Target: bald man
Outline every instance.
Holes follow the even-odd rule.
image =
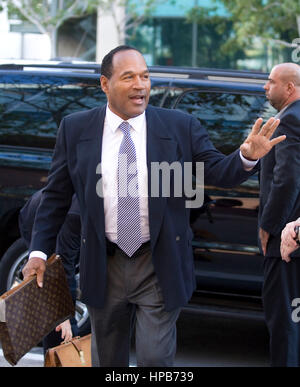
[[[300,66],[293,63],[283,63],[274,67],[265,86],[266,96],[270,103],[278,112],[277,116],[280,120],[280,124],[274,133],[273,138],[283,134],[287,136],[285,141],[276,145],[271,151],[261,162],[260,183],[259,238],[261,249],[264,255],[264,281],[262,293],[266,322],[270,335],[270,354],[272,366],[300,366],[300,323],[293,321],[292,316],[293,308],[292,303],[294,298],[300,298],[300,249],[294,251],[290,256],[290,262],[281,259],[280,249],[281,233],[287,223],[299,218],[300,214]]]

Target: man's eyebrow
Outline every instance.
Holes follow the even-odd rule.
[[[128,70],[129,71],[125,71],[120,75],[123,76],[130,75],[135,73],[134,71]],[[146,74],[149,74],[149,69],[145,69],[145,70],[140,73]]]

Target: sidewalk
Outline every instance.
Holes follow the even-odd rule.
[[[21,359],[15,367],[43,367],[44,365],[44,360],[43,349],[40,347],[35,347],[27,354]],[[0,367],[11,367],[11,366],[5,359],[3,353],[3,351],[0,347]]]

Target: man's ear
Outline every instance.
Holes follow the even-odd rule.
[[[100,80],[101,87],[104,93],[107,93],[108,89],[108,78],[103,75],[101,75]]]
[[[295,89],[295,86],[293,82],[288,82],[287,88],[290,95],[294,93]]]

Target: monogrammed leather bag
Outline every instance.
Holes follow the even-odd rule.
[[[35,346],[49,333],[58,325],[67,319],[71,318],[74,314],[74,306],[67,281],[65,273],[61,260],[58,255],[52,255],[46,263],[46,270],[44,275],[43,288],[38,288],[36,281],[36,276],[29,278],[14,288],[3,294],[0,298],[0,338],[4,355],[7,361],[12,365],[16,365],[20,358],[26,354],[29,350]]]

